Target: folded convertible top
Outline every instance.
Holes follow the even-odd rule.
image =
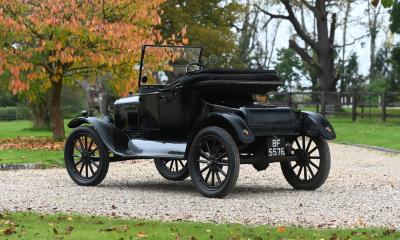
[[[178,80],[184,86],[193,87],[209,92],[220,91],[223,86],[224,91],[235,92],[242,92],[263,93],[276,90],[278,86],[282,85],[277,72],[273,70],[251,70],[253,69],[243,70],[229,69],[208,69],[197,71]]]

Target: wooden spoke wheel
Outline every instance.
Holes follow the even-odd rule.
[[[214,127],[208,127],[198,133],[193,141],[189,155],[189,171],[193,182],[198,191],[203,195],[209,197],[224,197],[231,191],[236,183],[238,177],[240,162],[239,154],[236,144],[230,134],[222,128]]]
[[[79,185],[90,186],[98,185],[105,177],[107,173],[109,164],[108,149],[101,140],[95,130],[91,127],[87,126],[79,127],[71,133],[66,142],[64,156],[65,166],[71,178]]]
[[[154,161],[156,168],[160,174],[162,176],[166,179],[168,180],[177,181],[181,181],[185,179],[189,176],[189,173],[187,164],[187,160],[181,159],[155,159]]]
[[[290,185],[297,189],[308,190],[314,190],[320,187],[326,180],[329,174],[330,168],[330,156],[329,147],[326,141],[320,137],[311,137],[302,135],[293,140],[291,154],[298,157],[298,161],[288,162],[282,162],[281,167],[283,174]]]

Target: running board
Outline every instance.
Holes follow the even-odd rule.
[[[140,139],[130,139],[128,143],[128,147],[129,157],[140,158],[161,158],[180,159],[184,159],[187,143],[185,142],[173,142],[159,141]]]

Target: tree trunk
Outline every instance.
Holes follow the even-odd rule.
[[[287,14],[275,14],[263,9],[257,8],[272,18],[284,19],[290,21],[296,33],[289,41],[289,47],[295,51],[302,59],[305,62],[315,71],[319,81],[320,90],[325,92],[332,91],[336,91],[336,83],[338,80],[336,76],[335,62],[335,45],[334,45],[336,26],[336,13],[330,14],[328,13],[329,1],[321,0],[311,1],[299,1],[313,14],[316,25],[317,34],[316,39],[308,32],[298,15],[295,13],[293,1],[287,0],[279,0],[285,6]],[[336,105],[337,101],[336,96],[327,98],[327,103]],[[304,47],[295,40],[299,38],[302,39],[305,45]],[[317,57],[317,59],[314,58],[314,53]],[[329,19],[329,15],[332,17]]]
[[[379,18],[381,7],[379,6],[378,8],[374,9],[371,5],[369,2],[367,11],[368,15],[368,26],[370,34],[370,64],[371,62],[370,69],[370,76],[372,76],[375,74],[376,70],[375,61],[376,63],[376,45],[377,35],[379,31]]]
[[[36,129],[50,129],[50,121],[48,111],[48,106],[46,102],[41,99],[40,99],[35,102],[31,104],[32,112],[32,116],[33,128]]]
[[[340,84],[340,91],[341,93],[345,92],[348,86],[346,85],[349,84],[345,81],[346,77],[344,76],[346,72],[346,49],[347,37],[348,21],[350,14],[352,1],[350,0],[348,0],[346,6],[346,8],[343,26],[342,45],[343,43],[342,50],[342,60],[341,65],[342,63],[342,68]]]
[[[62,83],[62,79],[60,76],[57,82],[53,80],[51,82],[50,96],[49,109],[51,121],[51,127],[53,134],[53,139],[57,140],[61,140],[65,138],[64,124],[63,119],[61,107],[61,99]]]

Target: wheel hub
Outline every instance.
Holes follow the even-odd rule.
[[[297,154],[298,158],[297,164],[304,167],[308,165],[309,160],[309,156],[307,151],[302,149],[303,150],[298,150]]]
[[[85,162],[89,161],[90,158],[92,154],[88,151],[86,150],[84,150],[83,152],[82,150],[81,159]]]

